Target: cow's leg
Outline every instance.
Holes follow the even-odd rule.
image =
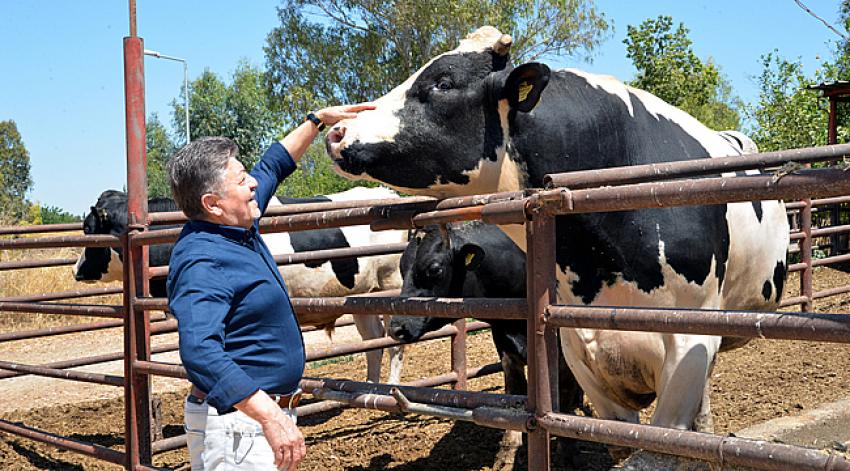
[[[658,386],[658,402],[651,424],[685,430],[693,429],[695,419],[707,394],[708,377],[721,341],[720,337],[672,334],[664,334],[663,338],[665,350],[665,357]],[[709,408],[709,403],[705,402],[704,408]]]
[[[696,432],[710,433],[714,433],[714,428],[713,417],[711,413],[710,400],[711,384],[711,376],[713,369],[713,364],[710,370],[709,369],[705,387],[704,387],[702,400],[699,411],[694,421],[693,428]]]
[[[506,393],[524,395],[527,391],[527,383],[524,370],[525,363],[519,355],[500,352],[501,362],[503,370]],[[510,430],[506,430],[503,435],[497,455],[492,469],[508,471],[513,469],[517,454],[522,445],[522,432]]]
[[[379,316],[373,315],[353,315],[354,323],[361,337],[365,340],[376,339],[384,336],[384,330]],[[367,359],[367,381],[375,383],[380,382],[380,377],[382,362],[383,350],[374,350],[366,353]]]
[[[400,384],[402,371],[404,360],[404,345],[397,346],[388,348],[389,356],[389,376],[387,380],[389,384]],[[391,316],[389,315],[382,316],[383,321],[382,328],[382,335],[385,335],[391,320]]]

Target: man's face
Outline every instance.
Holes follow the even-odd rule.
[[[257,185],[257,181],[245,171],[244,167],[236,158],[230,158],[227,164],[224,186],[215,205],[221,210],[220,224],[246,228],[250,228],[256,218],[261,216],[258,205],[254,198],[254,190]]]

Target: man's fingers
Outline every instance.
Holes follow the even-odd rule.
[[[279,447],[274,450],[274,454],[275,466],[279,469],[283,469],[284,465],[283,457],[283,453],[281,447]]]

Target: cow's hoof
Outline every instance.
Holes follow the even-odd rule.
[[[714,433],[714,427],[713,418],[711,414],[704,415],[700,414],[694,420],[694,430],[698,432],[707,433]]]

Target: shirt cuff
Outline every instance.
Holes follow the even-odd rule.
[[[259,385],[239,368],[236,369],[223,377],[213,387],[206,397],[207,402],[214,407],[221,413],[231,409],[238,403],[245,399],[260,389]]]

